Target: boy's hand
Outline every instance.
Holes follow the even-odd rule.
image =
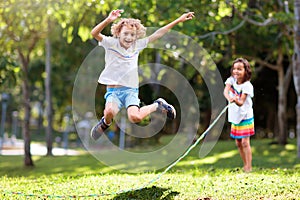
[[[185,13],[180,17],[178,18],[180,22],[185,22],[183,21],[191,20],[194,16],[194,12],[187,12],[189,13]]]
[[[108,18],[112,21],[113,21],[120,17],[122,15],[120,14],[124,12],[124,10],[116,9],[118,10],[114,10],[109,14]]]

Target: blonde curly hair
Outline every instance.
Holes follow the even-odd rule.
[[[146,34],[146,28],[141,24],[140,20],[131,18],[122,18],[120,21],[112,25],[111,30],[111,34],[112,32],[113,37],[117,37],[120,33],[123,26],[128,26],[135,27],[137,32],[137,38],[141,38],[145,36]]]

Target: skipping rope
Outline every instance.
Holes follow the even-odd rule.
[[[220,118],[226,111],[230,104],[228,104],[219,114],[215,119],[209,126],[194,143],[194,144],[189,147],[182,156],[181,156],[175,161],[167,167],[164,171],[159,174],[154,178],[140,187],[128,189],[129,190],[121,190],[117,192],[106,193],[98,194],[78,195],[65,195],[37,194],[27,194],[20,192],[4,191],[4,194],[13,195],[17,195],[25,197],[29,197],[50,198],[61,198],[59,199],[68,198],[79,198],[100,197],[113,195],[117,195],[128,192],[141,190],[147,187],[153,183],[157,181],[173,167],[180,161],[189,154],[191,150],[195,148],[199,143],[207,134],[211,129],[218,121]]]

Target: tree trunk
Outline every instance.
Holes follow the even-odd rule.
[[[294,47],[293,66],[293,78],[296,92],[297,96],[297,103],[296,107],[297,119],[296,123],[297,123],[296,127],[296,131],[297,135],[298,158],[300,158],[300,0],[295,0],[294,3],[294,13],[295,17],[294,34]]]
[[[28,79],[24,79],[22,84],[23,88],[24,108],[25,115],[23,123],[23,129],[24,147],[24,165],[27,166],[32,166],[34,165],[32,159],[30,149],[31,138],[30,133],[29,126],[30,128],[30,117],[31,109],[29,97],[30,97],[29,92],[28,82],[26,80]]]
[[[287,98],[284,89],[284,76],[283,65],[279,66],[278,75],[278,111],[277,115],[278,119],[279,137],[278,140],[279,144],[284,145],[287,143],[287,123],[286,112]]]
[[[300,93],[297,94],[298,98],[297,102],[298,102],[296,106],[297,116],[297,120],[296,124],[297,123],[296,127],[297,137],[297,147],[298,151],[297,156],[300,160]]]
[[[23,127],[22,132],[24,140],[24,165],[27,166],[34,166],[31,155],[30,148],[31,139],[30,132],[30,120],[31,114],[30,95],[29,82],[28,78],[28,74],[29,56],[25,56],[21,51],[19,48],[18,51],[19,58],[21,62],[21,66],[23,74],[22,81],[22,89],[24,108],[24,114]]]
[[[52,113],[51,88],[51,60],[50,62],[51,54],[51,46],[49,36],[46,40],[46,65],[45,63],[46,71],[45,87],[46,107],[47,121],[46,132],[46,136],[47,152],[47,156],[52,156],[52,146],[53,142],[52,135],[52,118],[53,114]]]
[[[276,63],[276,69],[278,76],[278,111],[277,115],[278,125],[278,140],[279,144],[284,145],[287,143],[288,132],[287,117],[286,115],[287,111],[286,112],[287,106],[287,96],[288,90],[291,80],[292,73],[291,66],[290,64],[285,72],[283,64],[283,58],[282,45],[280,44],[278,48],[278,55]]]

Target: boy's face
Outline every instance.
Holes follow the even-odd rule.
[[[119,36],[120,45],[124,48],[127,49],[133,45],[137,38],[136,32],[136,28],[135,27],[127,26],[123,26],[121,29]]]

